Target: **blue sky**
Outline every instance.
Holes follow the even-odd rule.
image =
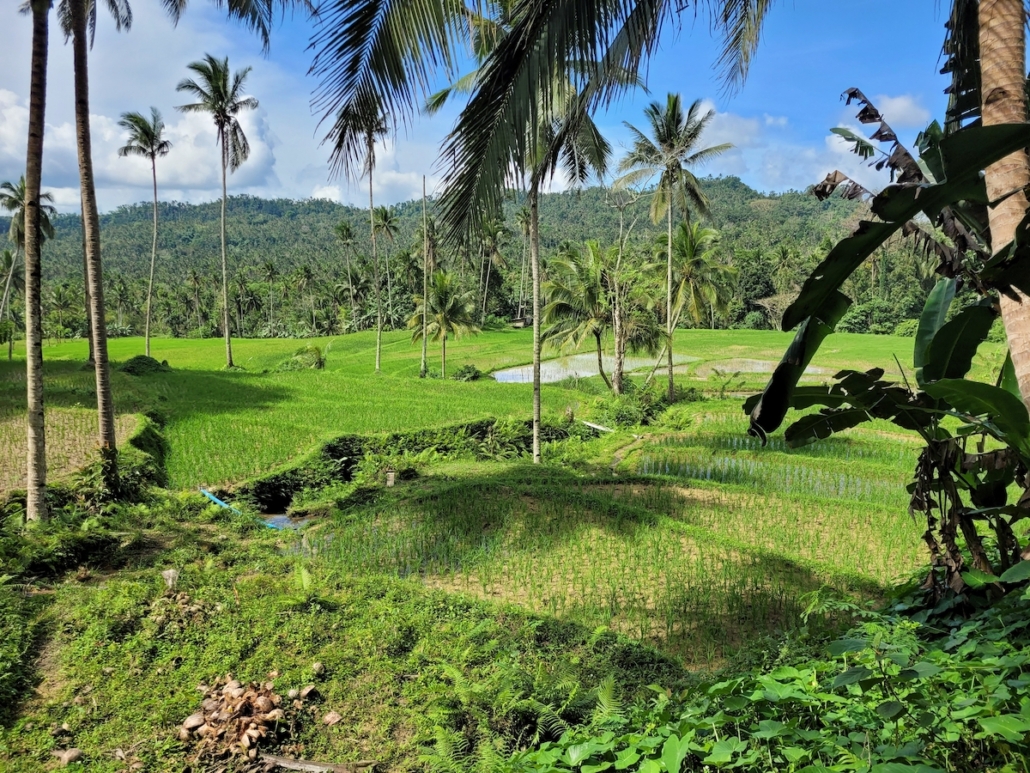
[[[832,126],[855,125],[854,108],[845,108],[839,96],[846,87],[857,86],[874,99],[901,137],[909,143],[921,127],[944,111],[947,79],[937,73],[947,4],[936,0],[783,0],[775,5],[754,66],[745,85],[732,95],[723,92],[713,67],[719,51],[705,21],[685,12],[678,28],[669,27],[646,73],[650,93],[632,93],[596,118],[620,156],[629,137],[621,122],[642,124],[645,104],[676,90],[687,101],[702,99],[717,112],[705,144],[732,142],[737,148],[700,172],[737,175],[761,191],[806,187],[837,167],[874,186],[882,181],[828,132]],[[95,165],[102,210],[149,198],[149,168],[141,161],[116,157],[123,136],[115,123],[122,112],[157,106],[164,115],[175,147],[158,169],[163,200],[208,201],[220,195],[213,130],[202,116],[184,116],[173,109],[184,101],[174,90],[188,63],[206,53],[229,57],[232,67],[253,66],[247,88],[262,104],[243,121],[253,148],[252,158],[230,179],[230,191],[272,197],[322,197],[362,205],[368,193],[362,185],[328,177],[327,154],[308,102],[315,83],[308,75],[311,23],[300,17],[285,21],[274,33],[270,56],[262,57],[256,37],[223,21],[211,3],[194,0],[177,29],[172,27],[153,0],[135,0],[133,30],[119,35],[108,18],[101,18],[91,62],[91,103]],[[0,79],[0,179],[17,178],[24,164],[31,25],[12,0],[0,2],[0,51],[4,51],[5,67]],[[70,48],[56,31],[52,37],[43,186],[54,191],[62,210],[77,211],[77,178],[73,139]],[[422,174],[428,175],[430,191],[438,180],[437,147],[455,119],[456,109],[448,109],[432,119],[419,119],[408,133],[386,141],[379,154],[375,195],[386,204],[420,195]]]

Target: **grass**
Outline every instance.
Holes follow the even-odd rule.
[[[295,756],[331,760],[380,759],[382,771],[414,771],[440,732],[474,741],[496,738],[514,748],[554,736],[591,713],[607,676],[630,698],[653,682],[675,690],[800,622],[809,593],[825,588],[868,602],[926,562],[920,526],[906,515],[905,484],[918,450],[892,425],[875,423],[799,450],[786,449],[779,434],[763,449],[748,437],[739,398],[677,405],[663,425],[547,444],[542,468],[520,459],[420,456],[418,477],[384,488],[374,458],[361,462],[356,483],[303,492],[296,501],[319,520],[300,534],[257,528],[253,512],[231,520],[193,495],[158,493],[152,502],[61,525],[73,538],[37,536],[39,546],[69,544],[59,568],[20,552],[0,569],[27,579],[32,611],[0,580],[0,631],[13,655],[0,650],[0,682],[22,692],[16,718],[0,731],[0,767],[20,773],[48,769],[53,748],[74,744],[86,752],[90,770],[115,771],[139,761],[146,770],[181,769],[194,764],[175,727],[199,706],[196,685],[231,673],[242,681],[271,678],[282,691],[315,682],[322,696],[299,714],[289,752]],[[341,434],[415,429],[489,416],[528,416],[529,385],[416,379],[419,350],[402,334],[387,335],[382,374],[372,375],[373,336],[362,334],[320,342],[329,354],[325,371],[273,372],[300,344],[295,341],[236,341],[235,352],[245,371],[224,372],[222,342],[155,340],[154,353],[174,370],[140,377],[114,372],[115,400],[124,421],[143,411],[164,421],[172,489],[234,482],[285,464],[317,443]],[[758,388],[767,375],[753,372],[730,378],[719,363],[778,359],[790,336],[772,332],[682,331],[679,349],[699,358],[681,378],[715,392]],[[49,421],[77,417],[54,447],[89,444],[93,374],[81,370],[82,341],[46,347]],[[911,339],[844,335],[831,338],[815,365],[828,370],[874,367],[910,350]],[[527,331],[495,331],[452,344],[450,366],[472,363],[485,370],[527,361]],[[582,410],[594,399],[596,378],[544,388],[547,411]],[[23,389],[0,389],[0,447],[17,442]],[[38,651],[35,692],[26,696],[21,678],[5,682],[4,664]],[[178,618],[160,577],[166,567],[180,571],[179,587],[201,611]],[[140,351],[139,340],[112,340],[111,357],[120,363]],[[4,385],[24,385],[17,362],[0,365]],[[988,347],[976,368],[989,373],[997,353]],[[330,710],[344,719],[331,728],[320,720]]]
[[[406,430],[490,416],[528,416],[531,391],[526,384],[498,384],[489,379],[467,384],[418,379],[419,349],[403,331],[384,335],[382,373],[374,375],[374,333],[363,333],[313,341],[328,353],[325,371],[268,373],[301,344],[292,340],[235,340],[234,358],[246,371],[224,372],[224,347],[221,340],[154,339],[153,356],[168,360],[174,372],[138,377],[114,373],[115,408],[122,414],[151,410],[167,422],[166,434],[171,447],[168,470],[172,487],[218,486],[236,482],[280,464],[320,442],[340,434]],[[678,332],[677,351],[698,358],[680,379],[714,390],[753,391],[763,387],[767,373],[731,371],[741,360],[778,361],[791,335],[772,331],[688,331]],[[45,346],[46,398],[55,439],[51,470],[59,475],[75,466],[94,444],[86,413],[63,414],[63,408],[88,409],[94,398],[92,373],[80,369],[87,349],[83,340]],[[838,334],[828,340],[812,365],[829,372],[845,367],[865,369],[893,362],[893,355],[908,363],[913,340],[893,337]],[[501,330],[449,343],[450,370],[469,363],[487,371],[530,361],[530,330]],[[24,443],[20,415],[24,409],[23,363],[0,362],[0,451],[15,453]],[[544,388],[544,411],[578,410],[590,397],[579,391],[550,386]],[[111,361],[123,362],[143,349],[140,338],[110,340]],[[985,373],[1000,364],[1000,347],[986,344],[976,366]],[[0,480],[0,490],[17,485],[12,474]],[[431,349],[430,367],[438,365]]]

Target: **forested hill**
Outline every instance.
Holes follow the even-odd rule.
[[[240,195],[229,200],[228,234],[231,273],[273,261],[281,273],[303,264],[328,266],[340,258],[342,247],[333,229],[341,221],[350,221],[355,235],[354,248],[360,253],[368,251],[368,211],[323,200],[270,200]],[[785,242],[800,252],[809,252],[825,239],[841,236],[856,216],[857,204],[836,199],[820,203],[811,194],[794,192],[765,196],[733,177],[704,179],[703,186],[711,201],[711,221],[722,233],[724,251],[772,249]],[[211,276],[219,267],[219,202],[195,205],[164,201],[159,207],[160,226],[158,280],[178,284],[190,269]],[[618,212],[607,204],[603,189],[592,189],[544,195],[541,204],[541,234],[545,255],[563,241],[581,242],[591,238],[613,244],[618,232]],[[101,217],[104,271],[130,280],[145,277],[151,246],[151,207],[150,203],[122,207]],[[44,278],[50,281],[81,276],[82,269],[80,221],[78,215],[61,215],[55,220],[56,238],[44,246]],[[393,246],[387,241],[389,251],[410,246],[421,221],[421,201],[410,201],[394,206],[398,228]],[[652,225],[647,215],[648,201],[645,196],[627,213],[626,224],[637,219],[632,235],[635,240],[651,239],[664,232],[664,224]],[[522,245],[513,216],[518,203],[512,201],[505,207],[511,235],[506,251],[515,255]],[[0,218],[0,229],[7,230],[7,223]]]

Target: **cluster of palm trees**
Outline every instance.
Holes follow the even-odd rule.
[[[27,519],[46,519],[46,444],[43,397],[41,279],[40,245],[45,237],[42,180],[50,18],[54,0],[24,0],[20,8],[32,17],[32,34],[27,145],[21,244],[24,261],[28,460]],[[76,143],[80,178],[85,273],[92,360],[96,378],[98,437],[109,487],[117,489],[117,467],[115,425],[108,356],[99,217],[95,187],[90,130],[88,54],[97,21],[99,3],[92,0],[59,0],[56,5],[59,25],[72,44]],[[227,61],[208,57],[189,66],[198,78],[184,80],[178,88],[198,98],[183,110],[211,112],[215,122],[221,147],[224,203],[226,168],[236,169],[247,157],[248,147],[235,115],[257,104],[242,95],[245,70],[229,78]],[[258,33],[267,49],[270,29],[278,11],[295,7],[314,10],[309,0],[239,0],[226,4],[216,1],[216,5],[226,8],[228,16]],[[126,155],[143,155],[151,160],[156,182],[156,158],[169,150],[161,135],[160,116],[153,110],[149,120],[139,114],[123,115],[123,126],[129,130],[131,139],[124,150]],[[129,0],[110,0],[106,3],[118,30],[131,28],[132,15]],[[169,0],[162,5],[175,22],[186,8],[186,0]],[[223,305],[228,319],[227,274],[223,269]],[[231,347],[226,326],[227,361],[231,366]],[[224,263],[224,217],[223,213],[223,267]]]

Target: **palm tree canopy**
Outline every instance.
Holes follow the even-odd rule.
[[[198,102],[179,106],[175,109],[185,112],[203,112],[211,115],[218,131],[219,139],[223,145],[230,170],[236,171],[249,156],[250,146],[237,118],[242,111],[257,108],[259,104],[255,98],[244,96],[244,85],[251,68],[246,67],[230,75],[228,58],[218,59],[206,53],[204,59],[190,63],[187,68],[196,74],[196,79],[191,78],[183,79],[175,89],[193,96]]]
[[[19,249],[24,249],[24,237],[26,185],[24,174],[19,180],[17,184],[6,181],[0,184],[0,208],[12,213],[8,237]],[[53,238],[55,233],[52,223],[51,218],[56,216],[57,211],[53,204],[54,198],[51,192],[41,192],[39,197],[40,201],[40,245],[47,238]]]
[[[385,235],[392,243],[397,233],[398,225],[398,219],[392,207],[386,206],[376,206],[373,213],[374,225],[376,232]]]
[[[524,0],[516,4],[482,2],[474,7],[504,18],[506,31],[483,55],[475,42],[485,26],[471,23],[461,0],[327,0],[320,6],[319,29],[311,42],[316,55],[311,71],[319,80],[314,107],[333,123],[327,140],[334,141],[336,155],[347,149],[339,117],[373,103],[382,105],[394,124],[407,123],[429,92],[440,69],[453,76],[463,53],[471,47],[475,56],[482,57],[472,96],[464,108],[443,155],[448,166],[444,175],[451,205],[447,210],[450,236],[469,228],[478,212],[495,210],[503,194],[503,187],[512,170],[527,172],[541,156],[554,155],[550,143],[562,143],[563,135],[543,136],[536,130],[562,111],[570,93],[577,93],[582,114],[607,103],[626,89],[611,77],[617,71],[637,73],[657,47],[663,26],[685,12],[707,16],[724,45],[717,64],[728,88],[742,82],[753,59],[772,0],[697,0],[685,3],[662,0]],[[574,73],[572,91],[554,89],[554,84]],[[594,67],[581,67],[582,62],[597,62]]]
[[[452,337],[459,338],[467,334],[477,334],[479,330],[474,321],[475,307],[473,293],[463,290],[454,274],[439,270],[430,277],[427,296],[423,298],[416,298],[416,309],[407,324],[413,330],[412,341],[420,340],[422,336],[422,317],[424,304],[427,312],[427,333],[434,342]]]
[[[118,155],[122,157],[133,156],[142,157],[153,161],[158,157],[167,155],[173,144],[164,137],[165,124],[159,111],[156,107],[151,107],[151,115],[149,119],[139,112],[124,112],[117,124],[129,132],[127,143],[118,150]]]
[[[674,232],[673,247],[673,307],[676,318],[686,312],[695,324],[703,322],[709,309],[725,313],[738,275],[735,268],[720,261],[717,254],[719,235],[715,229],[702,227],[700,223],[682,221]],[[663,252],[667,246],[661,237],[655,246],[656,252]]]
[[[552,278],[542,286],[548,300],[543,310],[542,320],[548,327],[542,337],[559,347],[578,348],[588,336],[603,336],[611,324],[611,308],[607,290],[609,259],[596,240],[587,242],[583,250],[571,247],[563,251],[561,255],[550,264],[549,271]]]
[[[686,214],[691,203],[699,213],[707,215],[709,203],[690,167],[698,166],[730,149],[732,145],[726,144],[699,149],[702,134],[714,116],[714,109],[703,112],[701,100],[695,100],[684,115],[680,95],[670,93],[664,106],[656,101],[650,103],[644,111],[649,125],[651,137],[627,122],[623,122],[633,137],[633,144],[629,152],[619,164],[619,171],[625,172],[616,185],[631,186],[659,174],[658,184],[652,199],[651,212],[652,220],[656,222],[666,215],[670,205]]]
[[[283,18],[287,11],[298,9],[314,15],[317,10],[310,0],[212,0],[218,9],[225,8],[229,19],[237,22],[256,33],[261,40],[263,53],[267,53],[270,47],[270,35],[277,18]],[[178,23],[182,14],[187,8],[189,0],[159,0],[174,24]],[[125,0],[107,0],[108,3],[115,2],[125,2]]]

